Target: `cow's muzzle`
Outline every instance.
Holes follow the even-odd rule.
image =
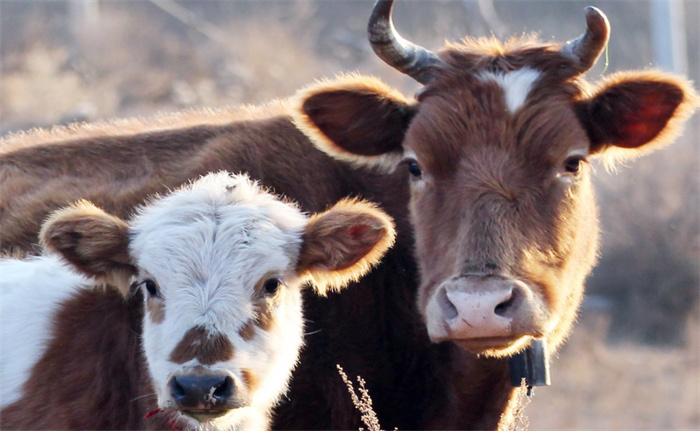
[[[529,285],[517,279],[495,275],[463,275],[447,280],[440,284],[429,299],[426,309],[426,317],[429,336],[433,342],[451,341],[475,353],[508,354],[522,347],[533,337],[540,337],[544,335],[548,312],[542,298],[533,292]]]

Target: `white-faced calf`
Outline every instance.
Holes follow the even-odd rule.
[[[376,263],[395,239],[391,219],[369,203],[344,200],[327,211],[307,218],[296,206],[280,201],[245,177],[220,173],[209,175],[165,197],[156,197],[128,222],[107,214],[86,201],[54,213],[43,226],[40,239],[51,254],[27,260],[5,259],[0,264],[2,295],[2,406],[0,425],[4,429],[142,429],[146,428],[265,429],[268,425],[270,410],[285,391],[303,339],[301,289],[308,281],[321,296],[360,276]],[[96,281],[107,286],[94,288]]]

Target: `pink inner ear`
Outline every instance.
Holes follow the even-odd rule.
[[[676,108],[678,104],[669,103],[666,96],[658,93],[642,95],[639,105],[639,109],[629,115],[626,121],[622,121],[623,125],[621,129],[622,135],[627,138],[617,144],[622,147],[634,148],[642,145],[654,139],[663,129]]]
[[[348,233],[354,238],[352,239],[356,239],[360,236],[362,236],[371,228],[369,225],[363,224],[357,224],[359,225],[355,225],[351,226],[348,230]]]
[[[603,98],[603,102],[607,104],[611,115],[595,119],[601,124],[608,124],[608,130],[612,135],[615,145],[625,148],[638,148],[654,140],[668,125],[684,98],[683,91],[670,84],[666,85],[656,82],[643,82],[624,83],[619,86],[610,90]]]

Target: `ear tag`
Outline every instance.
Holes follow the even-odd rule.
[[[524,378],[527,388],[527,395],[532,396],[534,386],[549,386],[551,383],[550,376],[549,357],[544,339],[533,339],[530,345],[523,351],[516,355],[509,358],[509,364],[512,387],[520,387]]]

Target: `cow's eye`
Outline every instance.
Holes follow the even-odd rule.
[[[155,297],[159,296],[157,284],[152,280],[151,279],[147,279],[142,282],[144,286],[150,297]]]
[[[419,165],[416,161],[409,161],[408,164],[408,169],[412,176],[419,178],[422,176],[422,170]]]
[[[573,156],[568,158],[567,158],[564,164],[564,168],[567,173],[571,175],[579,175],[582,169],[583,164],[587,161],[583,156]]]
[[[266,280],[264,284],[263,285],[263,289],[265,293],[269,295],[273,295],[276,294],[282,284],[281,280],[276,278],[273,278]]]

